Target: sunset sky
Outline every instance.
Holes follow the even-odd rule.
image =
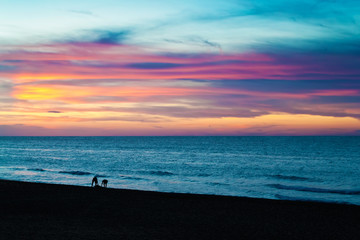
[[[60,1],[48,0],[22,0],[0,1],[0,136],[25,135],[56,136],[169,135],[360,135],[360,1],[312,0],[291,1],[279,0],[231,0],[223,1],[199,0],[167,1],[64,0]]]

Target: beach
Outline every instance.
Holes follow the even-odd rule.
[[[1,180],[0,185],[1,198],[0,202],[1,220],[0,227],[1,239],[360,239],[360,206],[328,203],[277,200],[205,195],[169,193],[116,189],[95,188],[75,186],[24,182]]]

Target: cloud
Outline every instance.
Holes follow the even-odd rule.
[[[202,42],[207,45],[213,47],[215,47],[221,49],[221,45],[217,43],[208,41],[209,40],[203,40]]]
[[[113,29],[91,29],[89,30],[83,30],[78,33],[59,41],[60,42],[64,42],[70,44],[75,44],[79,45],[84,44],[92,44],[113,45],[118,45],[123,43],[128,38],[131,33],[131,31],[127,29],[119,29],[121,30]]]
[[[120,43],[126,39],[130,32],[128,31],[122,30],[118,31],[114,31],[98,30],[100,31],[95,31],[95,33],[98,33],[97,39],[94,41],[93,41],[94,43],[107,44],[116,44]]]
[[[128,67],[138,69],[163,69],[174,68],[184,66],[183,64],[170,63],[154,62],[143,62],[141,63],[134,63],[126,65]]]
[[[324,22],[331,23],[338,22],[350,24],[355,24],[356,22],[353,16],[355,14],[356,10],[352,4],[356,2],[351,3],[351,1],[345,3],[340,6],[337,1],[315,1],[311,0],[301,1],[297,0],[293,1],[279,0],[275,0],[271,1],[263,1],[249,2],[248,8],[245,12],[250,15],[254,15],[271,18],[284,18],[289,19],[295,21],[309,21],[317,23],[321,20]]]
[[[15,99],[11,97],[11,94],[13,90],[14,85],[10,79],[2,79],[0,76],[0,106],[5,104],[8,103],[12,103],[16,101]]]
[[[302,114],[323,116],[338,117],[350,117],[360,119],[360,114],[357,113],[358,109],[358,103],[349,104],[339,103],[329,103],[320,99],[322,98],[316,97],[315,98],[295,100],[291,99],[287,99],[286,101],[278,99],[274,99],[256,100],[251,102],[251,104],[254,108],[267,109],[273,112],[282,112],[290,114]]]
[[[16,124],[12,125],[0,125],[0,136],[35,136],[42,135],[43,132],[49,130],[47,129],[42,127],[34,126],[29,126],[21,124]]]
[[[48,111],[48,113],[63,113],[60,111]]]
[[[215,11],[192,13],[188,17],[193,25],[198,24],[203,27],[209,25],[213,26],[207,35],[199,35],[204,39],[216,39],[217,42],[221,42],[225,51],[240,51],[251,49],[270,52],[285,51],[290,48],[299,51],[348,52],[359,51],[359,28],[358,13],[360,9],[360,4],[355,1],[335,1],[301,0],[288,1],[284,0],[276,0],[268,1],[264,0],[256,1],[243,0],[235,2],[230,6],[220,8]],[[221,35],[234,38],[234,41],[224,40]],[[211,33],[216,31],[217,35]]]
[[[360,103],[360,91],[359,89],[358,95],[350,96],[319,96],[313,97],[315,98],[310,101],[313,103],[333,104],[351,103],[355,103],[356,104]],[[357,115],[360,116],[360,114]]]
[[[249,48],[257,52],[261,52],[274,55],[286,57],[290,59],[302,54],[303,55],[312,55],[325,60],[325,56],[329,56],[332,54],[346,54],[353,57],[359,56],[360,52],[360,38],[358,34],[353,35],[351,31],[350,33],[343,33],[333,34],[336,36],[330,36],[325,33],[323,37],[295,38],[287,39],[278,38],[274,39],[270,38],[265,41],[258,41],[254,43],[249,44]]]
[[[0,77],[0,91],[2,91],[6,92],[11,91],[11,90],[13,86],[13,84],[11,80],[9,79],[1,79]]]
[[[169,39],[164,39],[164,41],[171,43],[183,44],[185,42],[181,40]]]
[[[41,107],[42,112],[47,112],[50,106],[58,111],[68,113],[70,108],[75,112],[84,112],[89,104],[93,105],[92,110],[104,113],[108,111],[153,115],[175,118],[217,118],[228,117],[251,118],[275,112],[358,118],[360,85],[359,86],[360,72],[360,53],[335,53],[319,54],[315,52],[270,52],[219,54],[191,54],[153,53],[139,47],[123,44],[110,45],[106,44],[87,45],[65,43],[25,47],[20,51],[16,49],[0,56],[0,61],[17,68],[14,72],[6,73],[6,79],[13,79],[13,83],[7,82],[0,86],[0,91],[10,94],[16,100],[25,100],[24,105],[35,104]],[[7,103],[8,109],[11,103]],[[107,116],[103,119],[111,119]]]
[[[203,106],[199,107],[191,107],[169,106],[143,106],[139,103],[136,107],[130,108],[117,108],[107,107],[102,109],[109,111],[115,111],[133,113],[141,113],[150,115],[154,114],[158,116],[164,116],[180,118],[211,118],[234,117],[239,117],[250,118],[267,114],[267,112],[263,111],[254,111],[244,108],[230,106],[226,107],[220,107],[216,106],[208,107]]]
[[[4,65],[0,65],[0,72],[11,72],[17,69],[16,68],[15,66]]]
[[[82,98],[80,99],[84,102],[91,103],[101,102],[99,103],[114,102],[124,102],[128,101],[128,98],[119,96],[91,96]]]
[[[92,117],[85,118],[87,117],[77,119],[78,122],[88,122],[88,121],[92,122],[96,121],[97,122],[109,122],[107,121],[116,122],[122,121],[129,122],[133,122],[150,123],[154,123],[167,121],[162,117],[145,116],[137,115],[130,115],[132,116],[114,117],[108,117],[90,118]]]
[[[222,52],[222,48],[220,44],[209,40],[207,40],[199,36],[192,36],[188,38],[190,43],[193,43],[202,45],[207,47],[216,48],[220,53]]]
[[[292,80],[262,79],[255,79],[257,80],[249,79],[243,79],[241,80],[227,80],[209,81],[209,85],[210,84],[215,87],[220,87],[236,89],[245,89],[251,91],[267,92],[286,93],[313,93],[317,91],[334,90],[352,90],[358,90],[360,93],[360,81],[343,79],[333,80]]]
[[[96,16],[93,12],[84,10],[69,10],[69,12],[78,14],[83,15],[92,16]]]

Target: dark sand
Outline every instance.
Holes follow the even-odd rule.
[[[86,187],[18,182],[0,180],[0,210],[1,214],[0,229],[0,239],[328,239],[360,239],[360,206],[306,202],[285,201],[231,197],[184,194],[177,194],[111,189],[97,189]]]

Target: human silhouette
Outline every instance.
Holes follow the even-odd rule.
[[[91,186],[93,187],[93,184],[95,187],[98,186],[98,180],[96,176],[94,176],[93,180],[92,178],[92,182]]]
[[[106,189],[108,181],[109,180],[105,179],[103,180],[102,181],[101,186],[105,187]]]

